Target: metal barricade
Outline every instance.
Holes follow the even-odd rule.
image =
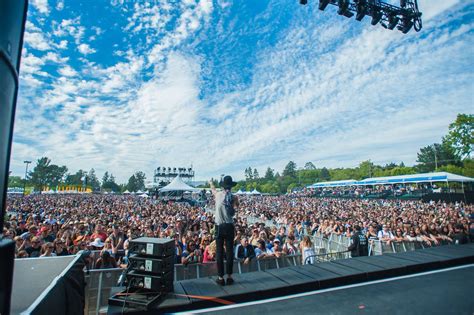
[[[395,251],[393,247],[393,242],[388,243],[385,241],[379,241],[381,246],[381,254],[388,253],[395,253]]]
[[[198,267],[200,271],[199,273],[200,277],[206,277],[213,276],[217,275],[217,264],[214,262],[210,263],[203,263],[198,265]]]
[[[392,242],[392,246],[393,252],[398,253],[405,252],[407,251],[405,246],[404,242]]]
[[[240,269],[241,273],[245,273],[258,271],[257,259],[253,259],[248,262],[250,263],[244,264],[243,261],[239,261]]]
[[[370,256],[377,255],[382,255],[382,248],[381,241],[379,240],[371,240],[371,242],[369,246],[369,254]]]
[[[266,258],[260,259],[258,260],[260,267],[260,271],[264,271],[270,269],[277,269],[277,261],[275,258],[271,257],[272,258]]]
[[[110,297],[112,288],[117,286],[119,278],[123,271],[121,268],[114,268],[110,269],[99,269],[87,271],[85,273],[86,288],[85,293],[85,305],[84,314],[88,315],[99,314],[99,311],[104,307],[108,305],[108,298]]]

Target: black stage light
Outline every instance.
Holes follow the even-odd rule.
[[[349,10],[349,0],[338,0],[338,4],[339,8],[338,13],[339,15],[343,15],[347,17],[347,18],[351,18],[354,14]]]
[[[300,0],[300,4],[303,5],[305,5],[309,2],[306,0]]]
[[[371,24],[374,25],[378,24],[382,18],[383,14],[380,10],[380,9],[375,7],[373,8]]]
[[[356,8],[357,8],[356,19],[357,21],[361,21],[365,16],[367,12],[366,0],[358,0]]]
[[[320,0],[319,3],[319,10],[324,11],[328,4],[329,4],[330,0]]]
[[[400,19],[395,14],[391,14],[388,16],[388,20],[389,22],[387,27],[389,30],[393,30],[397,25]]]
[[[412,19],[410,17],[406,17],[406,16],[402,18],[402,25],[397,27],[404,34],[408,33],[412,27],[414,23]]]

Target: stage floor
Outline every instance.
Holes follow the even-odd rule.
[[[393,278],[389,280],[380,280],[342,287],[323,290],[259,301],[237,304],[210,309],[196,310],[191,311],[198,314],[228,314],[245,315],[262,314],[459,314],[470,315],[474,313],[474,300],[472,296],[472,289],[474,285],[474,265],[468,265],[413,275]]]
[[[422,308],[430,305],[430,291],[436,299],[435,304],[441,304],[449,300],[449,304],[462,300],[454,310],[468,311],[472,304],[466,295],[473,286],[474,243],[460,246],[446,246],[404,253],[346,259],[312,265],[296,266],[259,272],[234,274],[235,284],[228,286],[218,286],[212,277],[174,282],[174,293],[170,293],[164,300],[147,313],[152,314],[157,312],[166,313],[188,311],[193,313],[208,308],[219,307],[218,311],[233,312],[266,313],[266,308],[275,308],[275,313],[331,313],[353,313],[355,304],[358,311],[384,313],[388,310],[392,313],[405,313],[410,310],[411,305],[417,309],[417,313],[429,313]],[[119,314],[123,311],[133,313],[137,310],[110,306],[108,314]],[[433,271],[462,266],[458,273],[455,269],[437,273]],[[312,295],[305,296],[296,295],[315,291]],[[454,281],[446,281],[451,273],[454,277]],[[448,311],[452,308],[432,308],[438,310]],[[395,281],[386,281],[391,279],[398,279]],[[314,299],[319,302],[310,303]],[[433,273],[419,275],[428,272]]]

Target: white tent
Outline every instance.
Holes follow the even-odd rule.
[[[241,189],[240,189],[234,194],[239,195],[243,195],[246,193]]]
[[[185,191],[196,192],[201,190],[190,186],[183,182],[179,175],[178,175],[166,186],[158,190],[161,192],[181,191]]]
[[[255,195],[261,195],[261,193],[255,189],[253,190],[252,190],[250,194]]]
[[[144,193],[144,191],[139,190],[135,193],[139,195],[140,195]]]
[[[146,193],[144,193],[138,196],[142,197],[147,198],[149,197]]]
[[[468,182],[474,182],[474,178],[467,177],[446,172],[436,172],[432,173],[426,173],[394,176],[382,177],[369,178],[359,181],[349,180],[326,182],[318,183],[308,186],[308,188],[336,187],[353,186],[381,185],[400,184],[425,183],[448,182],[459,182],[463,183]]]
[[[131,193],[127,190],[122,193],[124,194],[129,194]]]

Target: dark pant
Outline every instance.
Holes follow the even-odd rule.
[[[224,241],[226,250],[225,252],[226,256],[226,270],[228,275],[231,275],[233,272],[233,254],[234,232],[234,224],[225,223],[217,226],[216,245],[216,257],[218,272],[218,276],[223,277],[224,273],[224,258],[223,254],[224,250]]]

